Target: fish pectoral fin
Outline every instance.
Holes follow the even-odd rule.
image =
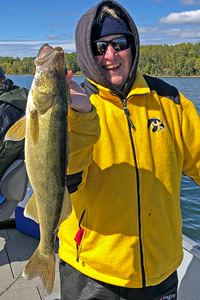
[[[62,206],[62,208],[59,221],[57,229],[58,229],[58,228],[62,222],[63,222],[71,215],[72,209],[71,200],[67,187],[65,187],[64,198]]]
[[[39,218],[38,213],[36,200],[35,195],[35,193],[33,193],[26,206],[24,212],[24,216],[29,218],[36,222],[37,223],[39,223]]]
[[[6,134],[5,139],[6,140],[8,140],[19,141],[24,139],[26,134],[26,116],[25,116],[20,119],[10,128]]]

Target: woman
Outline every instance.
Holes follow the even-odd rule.
[[[88,299],[120,299],[143,300],[177,299],[177,286],[178,282],[176,270],[181,263],[183,255],[182,246],[182,226],[180,206],[180,184],[182,171],[200,186],[200,138],[199,134],[200,122],[198,114],[192,103],[188,100],[173,87],[158,79],[142,75],[138,69],[139,49],[139,39],[136,26],[127,11],[117,2],[108,0],[101,2],[85,13],[79,21],[76,30],[76,46],[79,65],[86,78],[83,86],[87,95],[71,80],[72,104],[69,113],[70,143],[70,152],[68,172],[68,187],[71,194],[73,210],[69,219],[62,223],[59,232],[60,246],[59,253],[61,260],[60,266],[61,286],[61,299]],[[70,80],[73,74],[69,72]],[[100,138],[98,123],[101,131]]]

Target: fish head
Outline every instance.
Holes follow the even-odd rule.
[[[62,93],[66,95],[67,85],[67,70],[65,66],[65,58],[63,48],[59,47],[54,48],[45,43],[40,49],[36,58],[34,62],[36,66],[36,71],[33,82],[31,88],[32,97],[32,101],[36,109],[43,115],[47,110],[53,106],[56,96]]]

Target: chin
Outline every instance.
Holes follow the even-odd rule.
[[[111,80],[111,82],[116,88],[121,89],[123,87],[123,83],[121,82],[112,82]]]
[[[119,87],[123,85],[122,81],[120,80],[112,80],[111,78],[110,82],[114,85],[119,88]]]

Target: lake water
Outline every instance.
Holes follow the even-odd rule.
[[[6,77],[12,80],[13,80],[13,81],[15,85],[19,85],[24,87],[28,89],[32,88],[31,87],[32,82],[34,77],[33,75],[7,75]],[[86,77],[80,76],[74,76],[73,79],[80,84],[80,83],[84,82],[84,78]]]
[[[182,176],[181,187],[181,207],[183,219],[183,233],[189,237],[193,239],[200,240],[200,188],[189,178],[185,176]],[[200,116],[200,78],[160,78],[172,85],[176,86],[177,88],[184,96],[192,101],[196,107]],[[30,90],[32,82],[34,76],[18,75],[17,76],[13,75],[8,75],[7,77],[13,80],[14,84],[23,86]],[[78,77],[72,78],[80,84],[84,81],[84,77]]]

